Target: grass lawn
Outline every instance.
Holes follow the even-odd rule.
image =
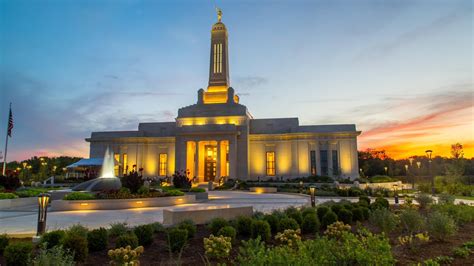
[[[474,196],[456,196],[455,195],[456,199],[465,200],[474,200]]]

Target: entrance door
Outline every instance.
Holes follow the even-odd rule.
[[[215,145],[205,145],[205,160],[204,165],[205,163],[204,176],[204,181],[214,181],[216,176],[217,156],[217,146]]]

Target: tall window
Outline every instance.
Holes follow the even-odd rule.
[[[267,176],[275,176],[275,152],[271,151],[273,152],[266,152],[266,172]]]
[[[119,176],[119,164],[116,164],[116,162],[120,162],[120,154],[118,153],[114,153],[114,172],[115,176]]]
[[[333,175],[337,175],[336,176],[340,174],[339,171],[339,167],[338,154],[337,150],[332,150],[332,163],[333,167],[332,172],[333,170]]]
[[[127,174],[128,168],[128,157],[127,153],[123,153],[122,156],[122,162],[123,170],[123,174]]]
[[[327,176],[328,174],[328,154],[327,150],[320,150],[321,169],[321,174]]]
[[[214,46],[214,73],[221,73],[222,71],[222,43],[215,43]]]
[[[317,172],[316,167],[316,152],[313,150],[311,150],[310,153],[310,161],[311,171],[311,175],[316,175]]]
[[[168,154],[163,153],[159,154],[159,175],[162,176],[166,176],[167,170],[167,155]]]

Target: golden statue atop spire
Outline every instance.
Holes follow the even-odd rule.
[[[220,8],[216,7],[217,16],[218,20],[218,22],[221,22],[223,12],[222,11]]]

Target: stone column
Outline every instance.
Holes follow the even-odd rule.
[[[328,176],[333,177],[333,172],[334,172],[333,168],[332,153],[332,147],[330,143],[328,143],[327,148],[328,164]]]
[[[318,175],[322,175],[321,170],[321,166],[320,149],[320,142],[318,141],[316,141],[315,148],[316,165],[316,174]]]
[[[195,162],[194,167],[194,173],[198,181],[199,182],[200,182],[199,177],[199,141],[195,141],[195,154],[194,158]]]
[[[218,140],[217,143],[217,148],[216,165],[216,178],[218,181],[221,176],[221,145],[221,141]]]
[[[234,136],[233,138],[229,139],[229,158],[230,170],[229,177],[232,178],[238,178],[237,175],[237,152],[236,137]]]

